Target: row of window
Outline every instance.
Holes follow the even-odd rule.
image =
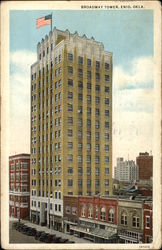
[[[68,161],[71,162],[73,161],[73,155],[72,154],[68,154]],[[80,163],[84,160],[83,159],[82,155],[78,155],[78,163]],[[87,160],[86,161],[87,163],[91,163],[91,155],[87,155]],[[100,163],[100,158],[101,157],[97,156],[95,158],[95,163]],[[109,163],[109,157],[107,156],[104,157],[104,162],[107,163]]]
[[[73,187],[73,179],[68,179],[67,182],[67,186],[69,187]],[[78,188],[82,188],[83,186],[83,180],[82,179],[78,179]],[[99,188],[100,184],[100,180],[98,179],[96,179],[95,182],[95,187]],[[104,182],[105,187],[109,187],[109,179],[105,179]],[[87,181],[87,188],[91,188],[91,181],[89,178]]]
[[[72,129],[68,129],[68,136],[71,137],[73,136],[73,130]],[[99,140],[100,136],[100,133],[98,132],[96,132],[95,135],[96,140]],[[89,131],[87,131],[87,139],[90,140],[91,138],[91,132]],[[82,131],[78,131],[78,138],[81,139],[82,137]],[[105,140],[109,140],[110,136],[109,138],[109,133],[105,133]]]
[[[61,204],[54,204],[50,203],[50,210],[52,210],[53,208],[54,205],[54,209],[56,212],[61,212]],[[32,207],[36,207],[37,206],[37,202],[32,200],[31,205]],[[38,206],[40,209],[40,203],[38,200]],[[47,208],[47,203],[45,203],[45,208]]]
[[[68,175],[72,175],[73,173],[73,168],[72,167],[68,167],[67,171],[68,173]],[[78,175],[81,176],[82,176],[83,172],[83,168],[82,167],[78,167]],[[100,174],[100,170],[97,166],[95,169],[95,175],[99,175]],[[91,174],[91,167],[87,167],[87,175],[90,176]],[[105,175],[109,175],[109,168],[105,168]]]
[[[83,65],[83,62],[85,65],[84,58],[82,56],[78,56],[78,63],[79,65]],[[74,57],[72,53],[68,53],[67,57],[68,59],[68,61],[72,62],[74,61]],[[96,69],[99,69],[101,66],[100,61],[96,61],[95,63]],[[92,60],[88,58],[87,61],[87,66],[90,67],[92,66]],[[105,62],[105,63],[104,67],[105,65],[105,70],[109,70],[110,66],[111,65],[107,62]]]

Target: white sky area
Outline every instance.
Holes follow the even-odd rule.
[[[116,166],[116,157],[123,157],[126,159],[135,160],[139,153],[147,151],[149,154],[152,149],[153,131],[153,118],[154,100],[153,77],[153,58],[149,56],[139,57],[133,59],[130,63],[128,68],[123,68],[123,66],[119,64],[113,67],[113,132],[112,130],[113,138],[113,166]],[[27,50],[18,51],[10,53],[10,57],[11,62],[14,66],[14,69],[10,76],[11,87],[10,92],[10,155],[20,153],[30,153],[30,67],[36,60],[36,54]]]

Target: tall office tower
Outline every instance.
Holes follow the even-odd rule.
[[[81,38],[76,31],[73,35],[67,29],[65,32],[55,29],[39,43],[37,47],[37,60],[31,67],[31,205],[33,200],[35,206],[31,207],[31,217],[38,222],[49,224],[49,220],[51,221],[55,220],[52,215],[50,220],[48,215],[49,213],[56,216],[62,216],[63,212],[63,195],[91,195],[95,194],[108,195],[112,195],[112,53],[104,51],[103,43],[95,41],[93,37],[89,40],[84,34]],[[61,220],[56,223],[58,229],[61,225]]]

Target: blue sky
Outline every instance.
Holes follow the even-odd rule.
[[[10,154],[17,153],[30,152],[30,65],[36,61],[36,54],[37,44],[51,30],[49,25],[36,30],[36,19],[43,16],[53,13],[53,27],[55,26],[62,31],[68,29],[73,34],[76,30],[81,37],[84,33],[89,38],[93,37],[97,40],[103,42],[105,50],[113,52],[113,148],[113,153],[114,165],[116,157],[122,156],[126,158],[129,153],[129,159],[135,159],[139,152],[152,151],[153,117],[154,108],[153,59],[153,10],[111,10],[72,11],[68,10],[42,11],[17,11],[10,11],[10,108],[10,128],[11,132],[10,145]],[[18,135],[21,134],[21,139]]]
[[[107,11],[101,10],[95,11],[61,11],[57,10],[53,11],[49,10],[50,11],[10,11],[10,51],[28,49],[35,52],[37,43],[49,32],[51,26],[45,26],[38,30],[36,28],[36,19],[53,12],[53,25],[62,30],[66,30],[68,28],[70,32],[74,33],[76,30],[81,35],[86,34],[89,39],[92,35],[97,40],[103,42],[106,50],[113,52],[114,60],[115,64],[120,62],[126,66],[129,66],[127,62],[134,57],[140,56],[153,55],[153,10],[127,10],[123,11],[121,10]]]

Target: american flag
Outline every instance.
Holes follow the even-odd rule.
[[[37,28],[39,28],[46,25],[50,25],[52,21],[52,14],[45,16],[37,19],[36,24]]]

